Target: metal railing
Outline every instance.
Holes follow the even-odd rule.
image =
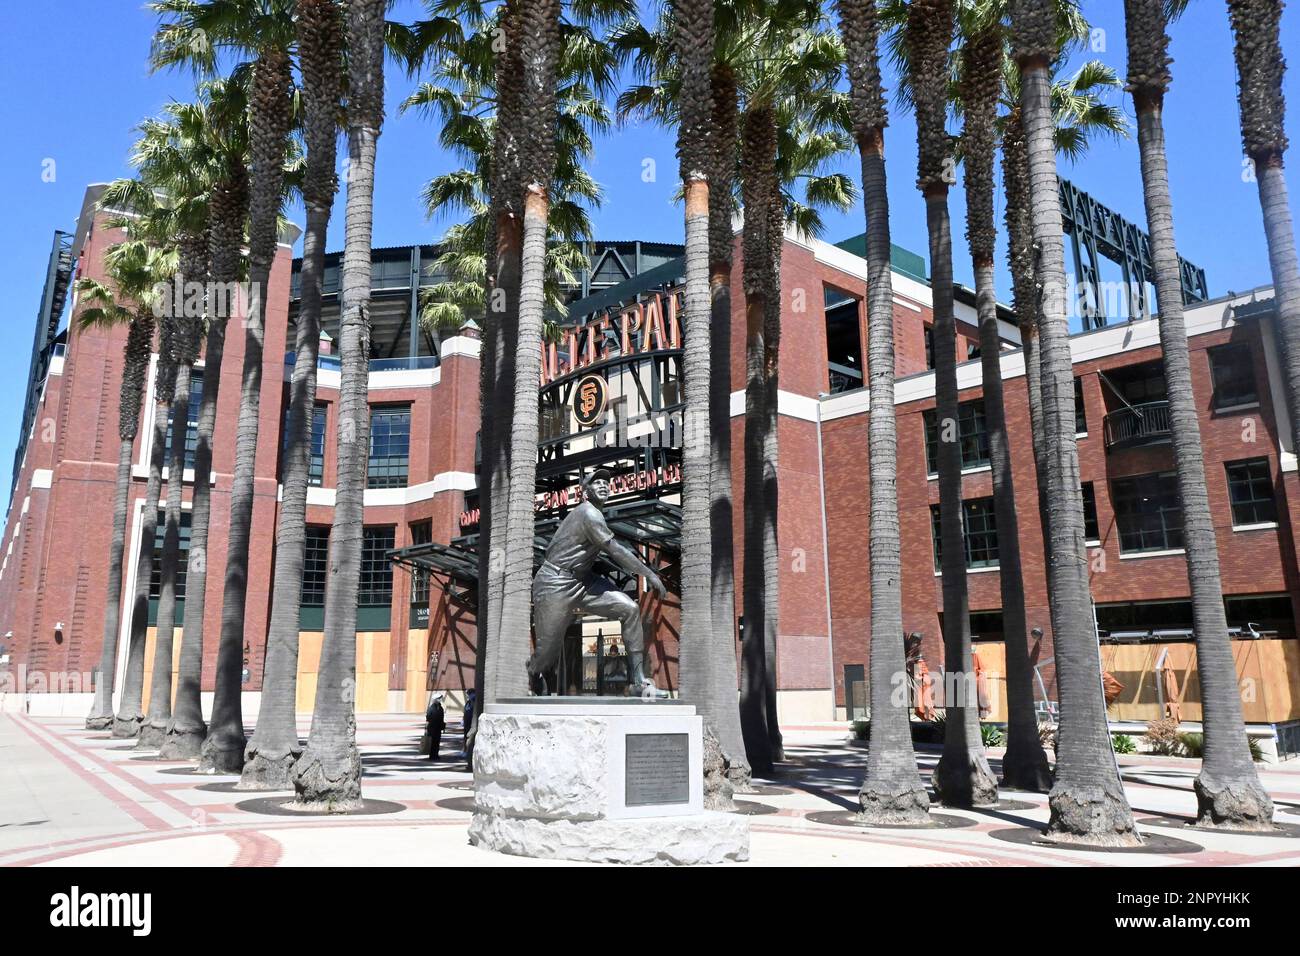
[[[1169,403],[1163,400],[1124,407],[1106,415],[1104,422],[1105,445],[1108,449],[1131,447],[1168,441],[1171,433]]]
[[[369,372],[374,372],[433,368],[439,366],[439,358],[434,355],[413,356],[373,359],[369,361]],[[337,371],[341,369],[341,360],[338,354],[318,356],[318,368]],[[296,362],[296,352],[290,351],[285,354],[285,367],[292,367]]]

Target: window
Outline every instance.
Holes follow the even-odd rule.
[[[391,605],[393,577],[392,565],[387,556],[387,552],[395,547],[395,526],[364,527],[362,545],[360,578],[358,594],[358,606],[387,607]]]
[[[179,551],[175,587],[175,597],[178,602],[185,598],[188,553],[190,544],[191,513],[183,510],[180,515],[179,530]],[[160,510],[157,519],[149,593],[150,600],[158,600],[161,595],[161,570],[162,558],[165,542],[165,512]]]
[[[413,572],[412,579],[411,604],[427,604],[429,600],[429,571],[422,569],[417,569]],[[413,545],[429,544],[432,540],[431,519],[413,523],[410,527]]]
[[[1174,472],[1166,472],[1116,480],[1112,487],[1112,497],[1122,553],[1132,553],[1179,549],[1183,548],[1182,515]]]
[[[311,427],[308,480],[310,486],[321,486],[323,482],[325,436],[327,421],[327,406],[323,403],[318,403],[314,405]]]
[[[329,563],[329,544],[330,526],[307,525],[306,530],[303,572],[300,595],[300,602],[302,606],[324,607]]]
[[[862,387],[864,365],[858,300],[829,286],[824,286],[824,298],[829,392],[833,394]]]
[[[1076,435],[1084,435],[1088,432],[1086,413],[1081,378],[1075,377],[1074,382],[1074,391],[1075,425]]]
[[[308,463],[308,485],[320,487],[323,483],[325,435],[327,423],[327,405],[323,403],[315,403],[312,414]],[[283,431],[282,450],[287,449],[289,436],[289,406],[286,405]]]
[[[981,352],[979,344],[976,340],[967,339],[966,357],[968,361],[980,358]]]
[[[1167,397],[1167,387],[1163,373],[1163,362],[1155,361],[1126,368],[1110,373],[1109,377],[1118,387],[1125,400],[1130,404],[1139,404],[1156,401],[1164,401]]]
[[[405,487],[408,475],[410,426],[410,405],[404,406],[379,406],[371,408],[370,445],[367,488]]]
[[[1226,467],[1233,522],[1234,526],[1250,525],[1277,522],[1277,513],[1268,461],[1265,457],[1226,463]]]
[[[184,469],[194,469],[197,444],[197,431],[203,384],[203,374],[201,370],[195,369],[191,371],[185,445]],[[169,467],[170,463],[172,435],[172,426],[169,420],[164,447],[164,464]]]
[[[994,503],[991,497],[970,500],[962,502],[963,525],[966,555],[966,565],[968,569],[998,567],[998,549]],[[931,505],[931,518],[934,558],[936,571],[942,570],[940,505]]]
[[[1208,354],[1213,385],[1212,407],[1217,411],[1256,403],[1258,399],[1256,387],[1252,352],[1249,346],[1244,344],[1228,344],[1209,349]]]
[[[928,325],[924,327],[924,351],[925,355],[926,369],[935,369],[935,344],[933,327]]]
[[[963,468],[979,467],[989,464],[989,450],[987,429],[984,413],[984,404],[982,398],[960,404],[958,418],[959,422],[958,433],[961,449],[961,464]],[[935,475],[938,470],[938,444],[939,436],[937,410],[928,410],[923,413],[925,431],[928,474]]]
[[[1100,540],[1099,524],[1097,515],[1094,484],[1090,482],[1084,482],[1081,487],[1085,525],[1085,540],[1091,542]]]

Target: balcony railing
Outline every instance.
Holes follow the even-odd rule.
[[[375,372],[433,368],[439,365],[439,357],[432,355],[422,355],[413,357],[402,357],[371,359],[368,366],[369,372]],[[336,371],[341,370],[341,357],[336,354],[318,356],[318,368]],[[285,367],[291,367],[296,364],[296,352],[290,351],[285,354]]]
[[[1133,447],[1168,442],[1171,434],[1169,405],[1168,401],[1156,401],[1121,408],[1108,414],[1104,421],[1105,444],[1108,449]]]

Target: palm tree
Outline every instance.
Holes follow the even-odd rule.
[[[677,138],[677,152],[685,202],[685,295],[683,373],[685,387],[680,591],[681,609],[680,681],[682,698],[701,702],[709,730],[713,734],[716,686],[712,676],[713,609],[711,500],[710,373],[711,354],[710,253],[710,166],[713,159],[712,96],[711,69],[714,47],[714,0],[673,0],[673,41],[680,72],[680,105]],[[711,796],[722,805],[731,803],[724,787]]]
[[[1260,785],[1248,747],[1222,592],[1216,536],[1208,500],[1203,456],[1183,313],[1179,261],[1175,242],[1163,123],[1163,101],[1170,81],[1167,22],[1169,0],[1124,0],[1128,56],[1128,88],[1134,100],[1148,228],[1158,304],[1158,316],[1191,598],[1203,713],[1204,751],[1201,771],[1195,782],[1200,825],[1259,830],[1271,829],[1272,801]]]
[[[100,671],[92,710],[86,721],[87,729],[110,729],[113,723],[112,698],[115,677],[127,515],[130,495],[132,454],[157,322],[150,308],[133,298],[153,288],[158,278],[157,251],[143,242],[132,243],[133,256],[108,254],[106,263],[115,273],[112,287],[87,276],[77,281],[77,295],[82,308],[77,317],[78,328],[105,327],[127,324],[128,332],[124,353],[118,412],[119,455],[115,486],[113,520],[108,566],[108,580]],[[133,300],[132,305],[120,302],[118,294]]]
[[[205,104],[212,93],[212,84],[201,85],[198,104],[172,102],[165,107],[162,116],[142,122],[131,160],[136,169],[136,178],[116,180],[105,189],[100,201],[108,207],[131,212],[110,218],[110,223],[157,247],[179,248],[180,277],[186,281],[178,299],[155,295],[160,310],[167,310],[171,360],[176,363],[176,388],[185,396],[184,407],[171,409],[173,417],[187,422],[190,367],[197,359],[202,298],[196,311],[194,291],[207,277],[209,155],[204,139]],[[140,729],[141,747],[157,748],[161,742],[171,711],[171,642],[173,636],[184,445],[173,443],[172,481],[168,485],[167,523],[160,571],[161,589],[157,622],[156,652],[148,722]],[[173,435],[179,435],[179,426],[173,423]],[[166,288],[171,290],[171,276],[166,277]]]
[[[737,175],[739,106],[735,68],[715,54],[724,30],[735,36],[734,23],[715,29],[715,53],[711,76],[711,151],[709,171],[709,242],[711,313],[710,418],[711,461],[712,627],[707,665],[709,677],[708,694],[701,699],[727,763],[727,775],[736,793],[751,791],[751,771],[746,758],[738,709],[735,610],[734,541],[730,403],[732,370],[731,350],[734,189]]]
[[[295,721],[296,681],[303,567],[305,555],[307,490],[309,482],[310,416],[315,400],[326,233],[336,190],[337,120],[342,92],[342,20],[335,0],[297,0],[296,23],[302,81],[303,125],[307,151],[307,165],[302,193],[307,213],[301,278],[302,284],[283,463],[281,506],[276,538],[276,559],[271,618],[263,680],[263,694],[255,732],[246,749],[239,789],[289,789],[293,765],[301,751]]]
[[[166,433],[176,381],[174,341],[175,328],[171,318],[164,316],[161,323],[154,383],[155,405],[150,450],[149,471],[144,498],[140,542],[136,560],[136,582],[132,609],[127,661],[122,693],[112,727],[112,737],[136,738],[145,719],[142,705],[145,646],[148,624],[149,595],[157,521],[157,506],[161,489]]]
[[[1283,0],[1228,0],[1238,79],[1238,98],[1243,149],[1252,165],[1260,199],[1277,311],[1275,326],[1282,346],[1287,402],[1292,431],[1293,449],[1300,449],[1300,333],[1300,263],[1297,258],[1294,229],[1284,169],[1284,155],[1289,144],[1285,131],[1285,101],[1282,85],[1286,66],[1279,35]]]
[[[1051,774],[1039,736],[1033,702],[1015,490],[1005,421],[995,280],[994,160],[996,149],[996,124],[1005,60],[1005,36],[999,7],[963,5],[958,18],[965,41],[961,51],[958,91],[964,123],[961,141],[967,214],[967,239],[974,268],[985,417],[988,432],[999,559],[1004,643],[1006,648],[1008,709],[1007,751],[1003,759],[1003,783],[1020,789],[1046,791],[1050,786]]]
[[[529,0],[522,4],[522,26],[518,39],[523,66],[518,138],[519,178],[507,187],[522,195],[522,228],[519,233],[517,324],[509,349],[515,354],[513,414],[509,441],[510,475],[505,517],[501,613],[493,626],[494,641],[487,664],[490,698],[526,693],[530,595],[533,566],[534,508],[538,430],[538,390],[545,300],[544,287],[548,209],[556,159],[555,136],[556,75],[560,47],[560,0]],[[514,248],[514,237],[503,239],[519,226],[499,219],[498,240],[508,251]]]
[[[961,450],[957,428],[956,326],[953,312],[951,230],[947,199],[954,161],[952,146],[945,128],[948,97],[948,48],[952,41],[954,20],[951,0],[917,0],[907,7],[902,39],[917,125],[918,159],[918,186],[925,200],[930,243],[932,303],[934,317],[936,404],[939,431],[938,452],[946,714],[944,751],[932,779],[943,803],[959,806],[986,805],[997,801],[997,789],[979,734],[978,713],[968,689],[973,683],[961,493]]]
[[[679,669],[682,696],[695,703],[718,741],[733,789],[748,790],[750,775],[740,723],[737,690],[731,448],[731,271],[739,138],[738,62],[747,51],[743,38],[751,35],[748,24],[740,21],[739,3],[715,4],[715,24],[710,73],[710,117],[706,128],[708,157],[709,282],[711,299],[710,386],[710,533],[712,541],[711,598],[712,633],[705,648],[683,649]],[[623,59],[632,58],[638,75],[648,82],[625,90],[618,99],[621,115],[637,112],[666,125],[681,125],[682,53],[674,39],[675,8],[665,5],[653,30],[634,17],[621,25],[610,40]]]
[[[192,759],[198,757],[207,732],[201,704],[208,537],[211,506],[212,445],[220,387],[228,316],[218,309],[209,314],[204,347],[205,370],[197,422],[191,513],[191,531],[186,574],[187,587],[175,702],[159,757],[167,759]],[[229,289],[247,270],[240,251],[244,244],[248,199],[246,86],[237,80],[225,79],[201,84],[199,101],[182,112],[182,123],[194,131],[191,139],[206,151],[206,157],[194,157],[188,168],[205,171],[204,192],[209,206],[209,273],[215,289]]]
[[[1131,846],[1140,842],[1114,759],[1100,686],[1100,653],[1092,620],[1077,449],[1074,433],[1073,380],[1067,319],[1063,235],[1056,174],[1050,67],[1058,53],[1058,25],[1052,0],[1015,0],[1012,17],[1014,53],[1021,77],[1022,111],[1028,161],[1033,240],[1038,252],[1041,312],[1039,324],[1048,506],[1051,515],[1049,593],[1060,708],[1056,778],[1049,796],[1049,835],[1058,840]]]
[[[148,711],[139,731],[137,748],[159,750],[171,717],[173,656],[177,576],[184,469],[189,415],[191,369],[197,358],[198,333],[196,321],[173,303],[171,308],[175,331],[172,344],[176,369],[174,391],[180,400],[173,400],[170,411],[170,447],[164,539],[160,565],[160,593],[155,629],[153,668]],[[185,283],[206,281],[206,243],[203,236],[191,237],[182,245],[180,274]]]
[[[870,645],[871,727],[866,776],[858,794],[865,823],[920,823],[928,817],[929,800],[918,772],[906,700],[900,706],[893,696],[896,677],[905,671],[901,601],[901,547],[897,495],[897,436],[894,409],[894,339],[888,201],[884,155],[884,131],[888,121],[879,61],[880,24],[876,4],[837,0],[845,51],[855,138],[860,155],[866,225],[869,409],[870,563],[871,640]]]
[[[293,116],[290,48],[293,40],[290,0],[158,0],[152,5],[163,21],[156,36],[152,59],[155,68],[185,64],[209,72],[214,68],[217,48],[231,48],[253,54],[249,91],[250,179],[249,204],[249,301],[246,321],[239,418],[237,427],[221,629],[211,721],[200,754],[200,771],[231,772],[242,769],[245,743],[241,701],[247,571],[261,387],[266,290],[277,244],[285,165]]]
[[[483,322],[488,237],[491,232],[491,159],[496,126],[496,72],[491,45],[505,9],[500,7],[490,18],[469,23],[463,36],[442,40],[433,51],[420,49],[417,59],[433,62],[434,74],[401,103],[402,112],[413,108],[440,121],[439,143],[465,162],[465,166],[433,177],[422,191],[428,217],[464,216],[446,230],[433,269],[445,277],[421,290],[421,321],[428,331],[457,330],[470,321]],[[593,234],[588,210],[600,207],[601,189],[584,167],[593,156],[592,133],[608,131],[611,119],[602,97],[612,89],[616,61],[608,46],[596,42],[588,25],[562,23],[563,43],[557,92],[557,159],[550,208],[545,292],[548,312],[562,317],[566,312],[564,288],[576,282],[580,270],[590,265],[583,245]],[[428,43],[428,29],[418,31]]]
[[[355,808],[361,800],[361,764],[355,738],[356,613],[363,528],[363,506],[369,438],[368,378],[369,304],[375,158],[383,121],[385,0],[350,0],[346,10],[345,42],[348,53],[347,126],[349,158],[345,216],[346,227],[341,298],[340,346],[342,363],[338,421],[338,470],[335,518],[330,537],[330,578],[326,591],[325,628],[309,742],[292,772],[299,804],[324,806],[336,812]]]
[[[1004,218],[1008,239],[1008,259],[1013,291],[1013,304],[1022,340],[1033,451],[1039,496],[1040,526],[1045,554],[1050,548],[1046,494],[1045,447],[1038,337],[1038,309],[1029,194],[1027,157],[1021,113],[1019,72],[1013,59],[1008,56],[1004,76],[1004,105],[1008,111],[999,120],[1002,145],[1002,169],[1005,203]],[[1062,0],[1057,20],[1061,25],[1061,52],[1051,66],[1051,100],[1057,153],[1077,162],[1086,152],[1095,133],[1118,138],[1127,135],[1128,126],[1121,110],[1105,98],[1106,93],[1120,86],[1114,70],[1098,60],[1088,60],[1068,77],[1062,77],[1067,48],[1087,37],[1090,29],[1070,0]],[[1016,692],[1009,697],[1023,701],[1023,693]]]

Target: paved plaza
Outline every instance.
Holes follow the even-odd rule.
[[[472,780],[458,757],[459,735],[444,736],[443,762],[431,763],[416,753],[423,724],[411,715],[361,715],[358,734],[365,768],[364,793],[378,813],[345,817],[300,816],[276,812],[288,796],[233,791],[235,777],[191,775],[187,763],[158,761],[135,752],[130,742],[85,730],[80,720],[0,715],[0,865],[147,866],[560,865],[477,850],[467,843]],[[937,808],[944,827],[925,830],[866,829],[841,825],[855,805],[866,752],[837,724],[785,728],[787,759],[778,778],[761,782],[760,793],[742,796],[740,808],[751,815],[752,853],[749,865],[1088,866],[1270,866],[1300,864],[1300,761],[1261,766],[1261,777],[1277,805],[1276,822],[1286,825],[1278,836],[1246,836],[1186,829],[1179,819],[1195,812],[1192,784],[1199,762],[1173,758],[1119,757],[1126,790],[1142,829],[1163,846],[1159,852],[1107,854],[1012,841],[1048,819],[1045,795],[1005,791],[1000,808],[977,812]],[[936,747],[920,753],[926,779],[938,758]]]

